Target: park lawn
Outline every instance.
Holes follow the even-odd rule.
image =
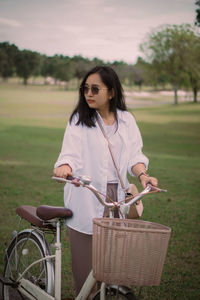
[[[152,195],[143,200],[145,208],[142,219],[160,223],[172,227],[172,234],[160,287],[143,287],[140,299],[156,300],[193,299],[198,299],[200,294],[199,276],[200,272],[199,263],[199,231],[200,207],[199,203],[200,189],[199,185],[200,177],[200,104],[186,103],[176,106],[171,105],[151,108],[134,109],[133,113],[142,133],[144,145],[144,152],[150,159],[149,173],[159,178],[159,186],[168,189],[168,193]],[[5,249],[9,242],[10,236],[18,221],[15,215],[15,208],[21,204],[38,205],[42,204],[57,205],[63,205],[63,186],[51,181],[53,165],[59,153],[66,123],[70,113],[74,106],[78,94],[74,91],[60,91],[54,88],[14,85],[0,85],[0,207],[1,211],[0,220],[0,236],[1,240],[0,257],[0,274],[3,270],[3,260]],[[63,233],[64,246],[63,251],[63,281],[62,294],[69,297],[73,295],[73,291],[70,264],[66,259],[69,255],[69,246]],[[134,289],[138,292],[138,288]]]

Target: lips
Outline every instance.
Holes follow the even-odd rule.
[[[87,99],[87,102],[90,104],[94,103],[95,101],[91,99]]]

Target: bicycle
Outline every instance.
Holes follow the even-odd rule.
[[[11,242],[6,251],[5,261],[6,259],[4,274],[0,279],[3,285],[3,299],[6,300],[16,299],[61,300],[61,227],[65,221],[73,215],[73,212],[67,208],[42,205],[36,208],[32,206],[21,206],[16,209],[16,212],[20,218],[26,220],[31,224],[31,228],[21,230],[20,232],[14,231]],[[87,188],[94,193],[97,198],[103,205],[108,207],[110,212],[110,217],[113,217],[114,208],[120,208],[121,214],[126,215],[131,205],[152,191],[157,192],[164,192],[166,191],[149,185],[140,193],[135,197],[129,197],[129,202],[115,202],[110,199],[111,202],[107,202],[103,199],[103,195],[91,184],[91,180],[86,175],[79,178],[70,178],[66,179],[53,177],[53,179],[61,182],[74,184]],[[132,293],[131,289],[125,286],[118,286],[114,284],[108,284],[102,281],[100,289],[93,295],[93,300],[117,299],[127,299],[132,300],[136,298]],[[93,276],[93,271],[92,269],[82,288],[75,300],[86,300],[98,279]],[[48,234],[52,235],[54,240],[55,254],[51,253],[50,245],[47,241],[46,236]]]

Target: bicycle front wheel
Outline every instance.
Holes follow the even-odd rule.
[[[43,238],[41,234],[36,231],[31,229],[30,230],[26,229],[19,233],[12,241],[10,245],[7,250],[6,257],[6,261],[4,273],[4,277],[10,278],[11,280],[16,281],[22,274],[27,267],[34,262],[39,259],[43,258],[47,255],[51,255],[50,250],[46,242]],[[44,260],[34,265],[25,273],[23,277],[47,292],[52,295],[54,288],[54,267],[52,262],[48,260]],[[17,289],[18,288],[13,288],[7,285],[3,285],[3,300],[22,299]],[[24,297],[23,299],[28,299]]]

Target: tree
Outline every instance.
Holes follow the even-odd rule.
[[[15,62],[17,54],[19,51],[17,47],[13,44],[11,45],[7,42],[2,42],[4,43],[0,43],[0,75],[2,76],[4,80],[6,80],[14,74],[15,70]]]
[[[123,83],[128,85],[129,86],[133,86],[135,83],[134,79],[136,78],[134,77],[135,71],[135,66],[131,64],[129,65],[124,65],[123,70],[123,74],[124,72],[123,79],[124,77]]]
[[[92,61],[91,59],[90,65],[91,69],[96,66],[101,65],[105,65],[105,62],[100,59],[96,57],[95,58],[94,57]]]
[[[41,74],[45,79],[45,84],[46,82],[46,77],[51,76],[49,77],[54,77],[54,74],[56,66],[56,61],[55,57],[48,57],[44,55],[43,55],[41,59]]]
[[[193,34],[192,36],[192,33],[190,37],[188,40],[188,49],[187,56],[185,62],[185,68],[189,81],[191,88],[192,86],[193,94],[193,100],[196,104],[197,100],[197,97],[198,91],[200,87],[200,36]]]
[[[196,9],[196,16],[195,25],[200,27],[200,0],[196,0],[195,4],[199,7]]]
[[[84,75],[85,77],[86,72],[88,72],[91,66],[91,64],[89,60],[79,55],[78,55],[71,57],[71,61],[74,69],[74,78],[75,76],[78,80],[78,86],[79,88],[80,81],[83,77]]]
[[[35,71],[37,68],[39,64],[39,57],[37,52],[33,52],[28,50],[24,50],[19,52],[16,58],[16,72],[19,77],[23,78],[25,86],[27,83],[28,78],[32,75],[34,75]]]
[[[129,66],[123,61],[115,61],[111,64],[107,64],[115,70],[118,75],[121,82],[124,83],[125,83],[128,78],[128,72],[127,72],[128,70],[127,66]]]
[[[74,77],[74,73],[73,68],[71,61],[69,57],[65,57],[61,55],[59,56],[55,56],[54,59],[54,66],[53,77],[57,80],[59,80],[67,82]]]
[[[140,66],[136,66],[134,69],[133,77],[135,85],[139,86],[140,90],[141,90],[143,82],[142,69]]]
[[[186,76],[188,76],[188,72],[192,72],[191,63],[192,60],[189,54],[190,47],[191,41],[195,35],[193,30],[191,26],[187,24],[180,25],[167,25],[163,27],[159,27],[156,31],[152,31],[149,35],[147,41],[140,46],[145,55],[148,62],[151,63],[151,67],[154,69],[157,74],[161,73],[164,75],[166,75],[169,81],[172,85],[174,90],[174,103],[178,105],[178,98],[177,94],[178,90],[185,80]],[[196,64],[200,62],[196,60]]]
[[[147,70],[147,66],[148,64],[141,58],[143,57],[139,57],[138,56],[137,61],[133,69],[133,75],[134,83],[139,86],[140,90],[142,88],[142,84],[145,82],[147,82],[146,77]]]

